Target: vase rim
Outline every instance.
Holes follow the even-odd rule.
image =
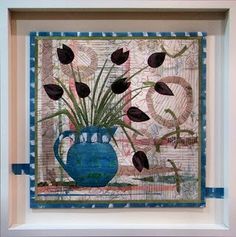
[[[118,127],[119,126],[104,127],[96,126],[90,125],[92,126],[87,126],[81,129],[79,133],[104,133],[109,134],[113,136],[115,133]]]

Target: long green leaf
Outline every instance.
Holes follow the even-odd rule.
[[[125,98],[126,97],[130,95],[131,93],[148,87],[150,86],[145,86],[143,87],[137,88],[128,92],[118,100],[114,106],[111,108],[114,108],[120,104]]]
[[[171,136],[176,134],[178,131],[179,135],[181,133],[187,133],[191,135],[194,135],[194,132],[190,130],[186,129],[179,129],[177,132],[176,130],[168,133],[164,135],[160,138],[158,140],[156,146],[156,151],[159,152],[160,152],[160,146],[162,141],[167,138]]]
[[[85,118],[85,122],[87,126],[89,124],[87,110],[85,100],[83,97],[82,100],[79,96],[79,100],[81,105],[82,112]],[[72,74],[74,79],[74,83],[78,82],[77,81],[77,79],[73,66],[72,62],[70,65],[71,65]],[[77,67],[77,71],[78,77],[80,82],[82,82],[82,79],[80,73],[78,65]],[[71,87],[70,89],[70,94],[74,97],[72,90],[71,92]],[[75,100],[76,102],[76,99]]]
[[[110,120],[114,117],[118,116],[116,115],[123,111],[124,107],[128,104],[136,97],[141,93],[139,92],[133,96],[125,102],[122,106],[118,107],[119,101],[110,109],[111,112],[106,113],[102,120],[102,122],[106,122],[107,119],[109,123],[109,120],[108,120],[110,116]]]
[[[124,122],[125,121],[119,120],[117,120],[116,125],[122,126],[136,133],[141,136],[142,136],[144,135],[137,130],[132,127]]]
[[[96,79],[95,84],[93,90],[92,98],[91,103],[94,104],[95,102],[95,97],[97,90],[97,88],[99,84],[99,82],[101,78],[101,76],[103,72],[105,67],[108,60],[106,59]],[[93,116],[93,105],[91,108],[91,122],[92,124],[94,119]],[[99,97],[100,96],[98,96],[97,101]]]
[[[81,123],[85,125],[86,125],[86,117],[85,117],[83,112],[80,108],[77,102],[75,97],[74,97],[73,93],[69,92],[69,91],[64,84],[64,83],[57,78],[54,79],[62,86],[62,87],[65,91],[72,102],[78,116]]]
[[[83,106],[86,119],[87,123],[85,124],[89,125],[89,121],[87,108],[85,100],[85,98],[82,98],[82,102]]]
[[[176,190],[179,194],[181,190],[181,184],[180,186],[181,180],[181,179],[178,172],[178,168],[176,166],[175,162],[173,160],[167,159],[167,161],[171,164],[173,168],[175,173],[176,183]]]
[[[110,126],[103,126],[108,129],[107,130],[112,139],[117,147],[118,147],[118,144],[113,134],[113,133],[110,128],[112,127]]]
[[[96,107],[95,114],[95,124],[97,123],[99,118],[100,118],[101,113],[104,111],[104,106],[108,104],[109,102],[113,100],[116,95],[115,93],[114,95],[109,86],[102,97],[102,95],[103,91],[108,79],[109,79],[109,76],[114,66],[114,64],[113,64],[105,78],[105,79],[101,87],[99,94],[98,94]],[[116,79],[117,81],[120,77],[121,78],[130,70],[128,70],[126,71]],[[101,98],[101,102],[100,100]]]
[[[71,111],[75,120],[77,124],[81,124],[80,123],[74,110],[68,102],[62,97],[61,99],[63,100],[63,101],[68,107]]]
[[[142,85],[153,87],[151,86],[155,86],[155,82],[151,81],[147,81],[142,83],[144,84]]]
[[[110,69],[103,83],[98,96],[97,101],[95,113],[96,113],[96,121],[98,120],[97,117],[99,117],[101,113],[100,112],[108,102],[113,100],[115,96],[115,94],[113,94],[110,87],[107,89],[102,98],[101,103],[100,100],[101,96],[104,89],[106,83],[112,70],[114,66],[114,63],[113,65]],[[115,80],[117,80],[123,77],[129,70],[126,71]],[[100,105],[99,103],[100,101]]]
[[[84,116],[86,118],[86,122],[85,122],[88,127],[89,123],[87,108],[86,105],[85,98],[82,98],[78,97],[81,105]],[[79,67],[77,66],[78,77],[80,82],[82,82],[82,79],[80,73]],[[74,73],[74,78],[76,83],[76,77]],[[72,92],[71,94],[73,94]],[[72,67],[73,69],[73,66]]]
[[[172,54],[168,53],[164,46],[162,45],[161,44],[161,48],[169,57],[174,58],[181,56],[188,48],[186,45],[177,53],[176,54]]]
[[[96,117],[96,123],[94,124],[97,124],[99,119],[101,118],[101,115],[107,114],[107,111],[111,111],[123,101],[126,96],[130,95],[130,93],[146,88],[150,87],[148,86],[142,86],[144,87],[137,88],[128,92],[123,96],[118,101],[111,109],[110,107],[110,103],[111,105],[112,101],[116,95],[116,94],[113,93],[110,88],[106,95],[104,95],[103,100],[100,105],[99,110],[98,108],[98,113]]]
[[[123,126],[121,126],[122,129],[130,143],[133,150],[135,153],[136,150],[132,141],[129,135]]]
[[[118,106],[123,99],[118,101],[115,105],[111,108],[110,109],[106,114],[105,112],[105,116],[102,118],[102,122],[104,122],[109,119],[109,117],[111,118],[117,116],[117,114],[118,114],[123,111],[124,107],[128,104],[136,97],[140,94],[141,91],[139,92],[126,101],[124,104],[118,107]],[[130,94],[125,94],[128,95]]]
[[[113,135],[111,135],[111,137],[116,146],[118,147],[118,145],[117,141]]]
[[[99,120],[101,116],[103,112],[104,114],[105,109],[104,108],[109,105],[107,102],[112,96],[114,99],[114,94],[112,92],[110,88],[108,88],[103,97],[100,103],[100,104],[96,110],[94,121],[95,126],[99,121]]]
[[[113,70],[114,66],[114,63],[109,70],[105,78],[101,87],[97,98],[96,109],[97,111],[98,106],[99,108],[100,99],[102,95],[104,88],[107,82],[107,80],[108,80],[112,70]],[[96,111],[94,112],[96,113]]]
[[[72,123],[76,128],[77,130],[81,130],[79,129],[83,126],[81,124],[77,124],[73,117],[68,110],[64,109],[62,110],[60,110],[50,115],[45,117],[42,119],[36,122],[39,122],[37,123],[50,119],[54,117],[56,117],[60,115],[64,115],[63,114],[67,116]]]
[[[144,67],[139,70],[129,77],[127,81],[131,80],[132,78],[144,70],[149,67],[148,65]]]
[[[58,111],[52,114],[41,119],[36,122],[40,123],[41,122],[52,118],[63,114],[66,114],[66,111],[68,110],[64,109],[59,111]]]

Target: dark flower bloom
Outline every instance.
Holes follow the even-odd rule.
[[[46,92],[50,99],[51,98],[53,100],[57,100],[61,98],[64,92],[62,88],[58,85],[54,84],[46,84],[45,86],[44,84],[44,88]]]
[[[111,91],[112,89],[113,93],[118,94],[120,94],[126,91],[129,87],[131,83],[132,82],[127,82],[126,79],[128,78],[123,78],[119,79],[113,82],[111,86]]]
[[[153,68],[156,68],[162,65],[165,59],[166,53],[164,52],[161,52],[157,53],[153,53],[153,54],[149,56],[148,61],[148,65]]]
[[[156,82],[156,83],[154,87],[155,91],[159,93],[159,94],[171,96],[175,96],[174,95],[172,91],[164,82],[160,81]]]
[[[77,93],[80,98],[84,98],[88,96],[90,93],[90,89],[88,85],[84,83],[80,82],[75,82],[76,90]]]
[[[149,116],[139,109],[140,108],[134,107],[130,107],[127,112],[127,117],[128,115],[129,119],[135,122],[141,122],[146,121],[150,119]]]
[[[71,48],[64,44],[62,46],[62,50],[61,48],[57,48],[57,52],[59,60],[62,64],[69,64],[73,61],[74,57],[74,54]]]
[[[146,154],[142,151],[137,151],[133,156],[132,161],[134,165],[134,166],[140,173],[143,169],[144,168],[149,169],[149,164]]]
[[[123,48],[122,48],[120,49],[119,49],[115,51],[111,54],[111,60],[114,64],[119,65],[120,65],[126,62],[129,56],[129,51],[123,52]]]

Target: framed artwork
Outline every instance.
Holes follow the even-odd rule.
[[[30,185],[30,203],[32,208],[72,208],[159,207],[205,207],[205,136],[206,61],[206,34],[202,32],[31,32],[30,37],[30,159],[31,166]]]

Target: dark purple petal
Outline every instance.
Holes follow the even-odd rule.
[[[146,121],[150,119],[149,116],[139,109],[140,108],[134,107],[130,107],[127,112],[127,117],[128,115],[129,119],[135,122],[142,122]]]
[[[154,87],[155,91],[159,93],[159,94],[171,96],[175,96],[174,95],[172,91],[164,82],[160,81],[156,82],[156,83]]]
[[[119,79],[113,82],[111,86],[111,91],[112,89],[113,93],[118,94],[120,94],[126,91],[129,87],[131,83],[126,81],[127,78],[123,78]]]
[[[84,98],[88,96],[90,93],[90,89],[88,85],[84,83],[80,82],[75,82],[76,90],[77,93],[80,98]]]
[[[111,60],[114,64],[119,65],[120,65],[124,63],[128,60],[129,55],[129,51],[123,52],[123,48],[119,49],[115,51],[111,54]]]
[[[54,84],[46,84],[45,86],[44,84],[44,88],[46,92],[50,99],[51,98],[53,100],[57,100],[61,98],[64,92],[62,88],[58,85]]]
[[[156,68],[162,65],[165,59],[166,53],[164,52],[161,52],[157,53],[153,53],[153,54],[149,56],[148,61],[148,65],[153,68]]]
[[[142,151],[137,151],[133,156],[132,161],[134,165],[134,166],[140,173],[143,169],[144,168],[149,169],[149,164],[146,154]]]
[[[57,48],[57,52],[59,60],[62,64],[69,64],[73,61],[74,57],[74,54],[71,48],[64,44],[62,46],[62,50],[61,48]]]

